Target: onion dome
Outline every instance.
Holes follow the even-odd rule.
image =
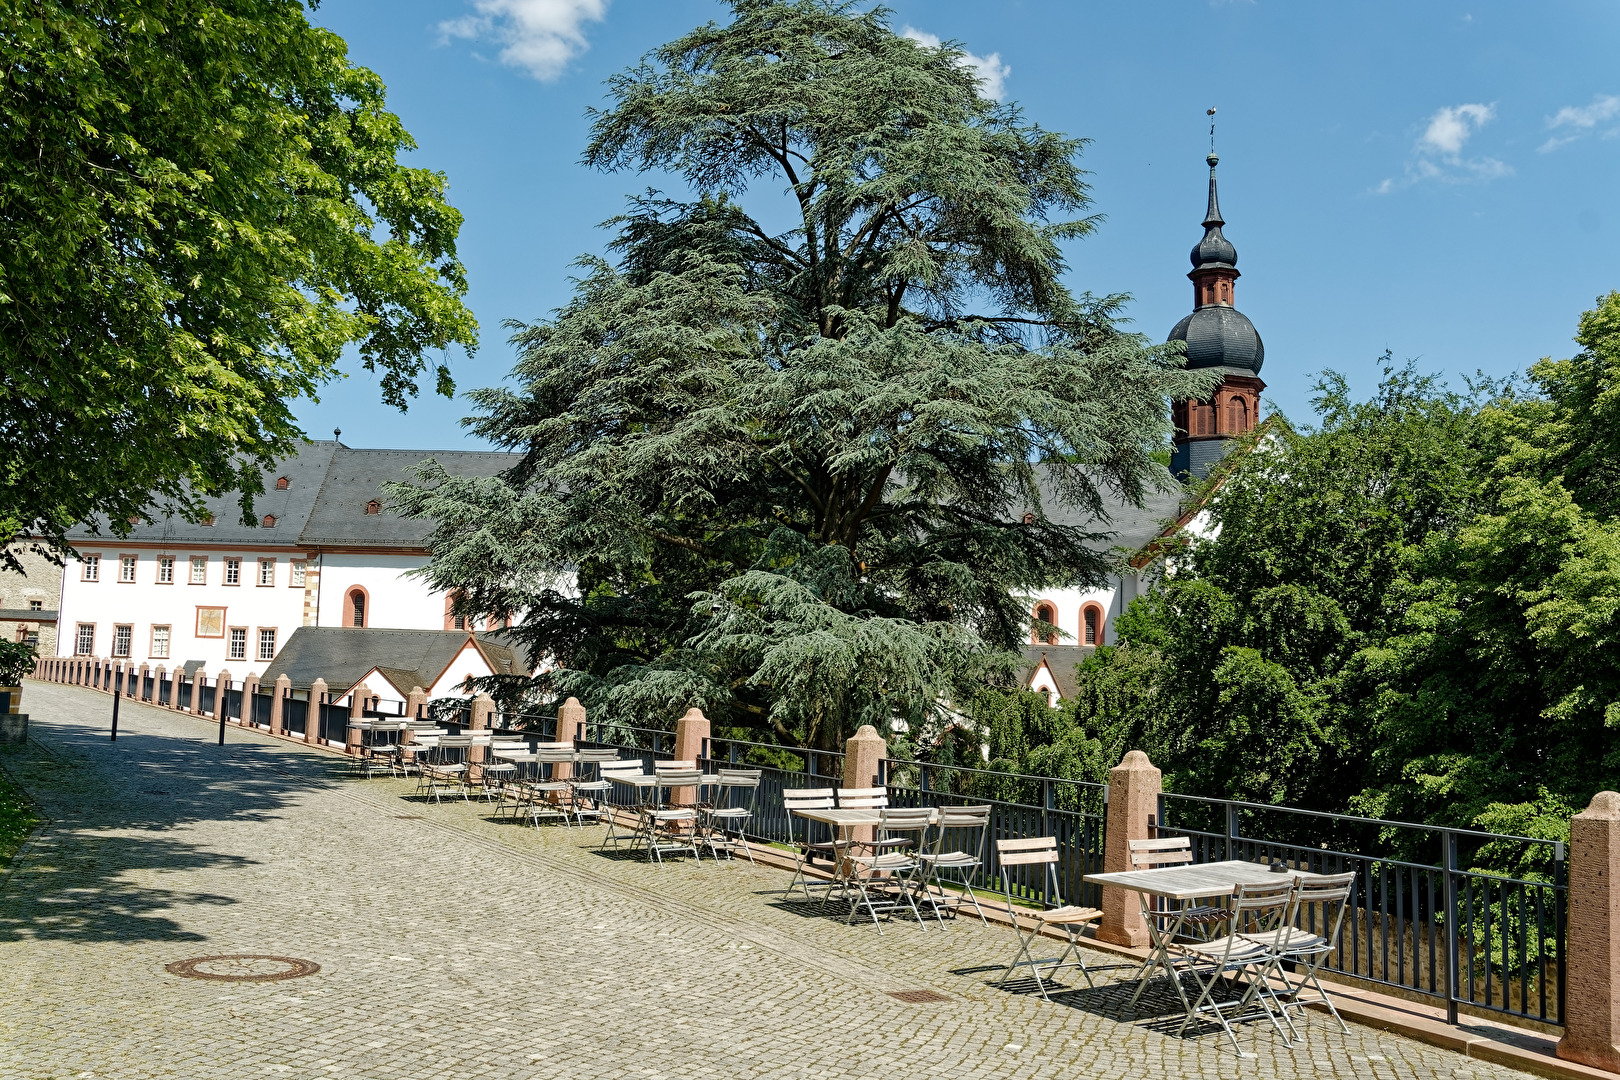
[[[1191,369],[1218,367],[1243,368],[1258,375],[1264,360],[1264,346],[1259,334],[1248,317],[1230,306],[1214,304],[1200,307],[1179,321],[1169,334],[1168,340],[1186,342],[1186,366]]]
[[[1211,268],[1234,268],[1237,258],[1235,247],[1222,235],[1221,228],[1225,223],[1219,212],[1215,169],[1219,158],[1212,152],[1206,159],[1210,169],[1207,213],[1203,223],[1206,234],[1191,251],[1190,260],[1195,270]]]

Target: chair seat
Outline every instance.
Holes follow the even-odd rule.
[[[525,785],[535,792],[561,792],[571,790],[571,785],[564,781],[543,781],[535,782]]]
[[[1103,912],[1099,909],[1071,905],[1035,913],[1036,917],[1045,923],[1061,925],[1084,923],[1101,919]]]
[[[744,818],[751,816],[751,812],[744,808],[726,808],[707,811],[710,817],[715,818],[735,819]]]
[[[872,856],[856,856],[851,858],[851,862],[865,869],[881,871],[891,871],[908,870],[916,867],[916,861],[912,856],[901,853],[886,853]]]
[[[938,868],[968,868],[980,866],[982,861],[977,857],[968,853],[959,852],[948,852],[937,855],[923,853],[917,857],[924,863],[932,865]]]
[[[1264,948],[1286,954],[1303,954],[1329,951],[1331,947],[1330,941],[1320,935],[1295,927],[1291,927],[1263,933],[1239,935],[1242,939]]]
[[[1234,964],[1252,962],[1266,957],[1270,951],[1269,946],[1247,939],[1241,935],[1235,938],[1224,937],[1205,942],[1193,942],[1179,946],[1185,952],[1212,961],[1224,961]]]
[[[1173,924],[1179,919],[1183,925],[1207,925],[1226,921],[1230,915],[1225,909],[1205,906],[1181,910],[1152,911],[1153,917],[1167,924]]]

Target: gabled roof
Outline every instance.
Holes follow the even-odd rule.
[[[1077,693],[1076,666],[1095,651],[1095,646],[1040,645],[1023,646],[1022,651],[1025,661],[1021,676],[1021,686],[1027,689],[1044,662],[1051,673],[1061,699],[1070,699]]]
[[[261,684],[270,684],[285,673],[295,689],[308,689],[317,678],[324,680],[332,693],[342,695],[375,668],[406,695],[413,686],[432,687],[471,639],[495,672],[503,672],[503,664],[510,664],[512,672],[527,673],[509,647],[485,634],[470,634],[463,631],[445,631],[305,626],[296,629],[261,676]]]

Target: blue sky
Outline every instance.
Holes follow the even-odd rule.
[[[1313,372],[1336,368],[1363,394],[1375,385],[1384,349],[1460,384],[1467,373],[1512,374],[1545,355],[1568,356],[1578,314],[1616,286],[1620,164],[1620,5],[1605,2],[1304,4],[1279,0],[1130,3],[916,0],[891,4],[895,27],[962,42],[1000,93],[1044,127],[1093,140],[1083,157],[1105,225],[1069,250],[1071,288],[1131,293],[1133,327],[1159,340],[1191,306],[1187,253],[1201,234],[1208,141],[1205,108],[1217,105],[1222,207],[1243,273],[1236,300],[1265,338],[1269,408],[1306,420]],[[604,80],[659,44],[728,10],[708,0],[326,0],[314,17],[348,39],[353,60],[381,74],[395,110],[421,145],[413,162],[448,173],[452,201],[467,217],[460,242],[483,339],[476,357],[449,357],[460,388],[501,382],[514,360],[502,320],[542,318],[568,298],[571,260],[604,247],[599,224],[647,185],[681,190],[669,177],[591,172],[578,164],[592,106],[604,105]],[[296,412],[313,437],[340,427],[349,446],[447,448],[475,445],[456,424],[469,407],[424,393],[404,416],[381,405],[374,378],[357,368]]]

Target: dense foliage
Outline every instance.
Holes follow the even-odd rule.
[[[1027,709],[1000,699],[982,705],[994,747],[1007,746],[1006,766],[1066,768],[1059,775],[1096,777],[1126,749],[1144,748],[1180,791],[1554,837],[1597,790],[1613,787],[1620,750],[1620,294],[1610,294],[1580,320],[1576,357],[1534,364],[1522,386],[1482,387],[1463,397],[1411,372],[1390,370],[1373,399],[1355,403],[1336,375],[1321,382],[1312,431],[1272,423],[1213,483],[1206,503],[1217,534],[1171,556],[1167,577],[1118,621],[1119,646],[1101,650],[1079,668],[1079,694],[1053,719],[1032,726]]]
[[[379,373],[384,400],[402,409],[428,366],[442,394],[453,390],[445,363],[425,360],[425,351],[476,345],[476,323],[460,301],[467,285],[454,246],[462,217],[444,201],[444,176],[398,163],[415,143],[384,105],[384,86],[374,73],[348,64],[343,40],[308,23],[299,0],[0,0],[0,446],[0,546],[26,531],[58,545],[69,526],[101,517],[118,533],[133,519],[171,505],[200,520],[203,496],[241,489],[246,519],[263,469],[300,435],[287,403],[332,379],[345,346],[357,345],[362,366]]]
[[[1209,376],[1183,371],[1178,356],[1112,325],[1121,298],[1074,297],[1063,287],[1060,242],[1091,230],[1077,141],[1049,133],[982,95],[955,47],[926,48],[891,31],[886,13],[815,0],[736,0],[731,24],[698,28],[611,82],[612,107],[597,114],[586,160],[601,167],[667,170],[691,185],[687,201],[649,192],[616,221],[615,262],[587,258],[574,300],[549,321],[518,327],[514,386],[477,392],[473,431],[525,456],[504,478],[458,478],[429,467],[419,486],[395,492],[400,512],[436,519],[432,583],[459,592],[468,611],[518,615],[517,636],[563,665],[543,685],[582,697],[600,718],[665,723],[697,704],[719,723],[797,745],[833,747],[859,723],[901,718],[926,728],[944,704],[1009,678],[1015,645],[1029,629],[1021,590],[1098,581],[1107,569],[1095,517],[1108,497],[1136,498],[1171,479],[1154,457],[1167,438],[1166,400],[1208,391]],[[753,190],[761,180],[786,187],[785,209]]]

